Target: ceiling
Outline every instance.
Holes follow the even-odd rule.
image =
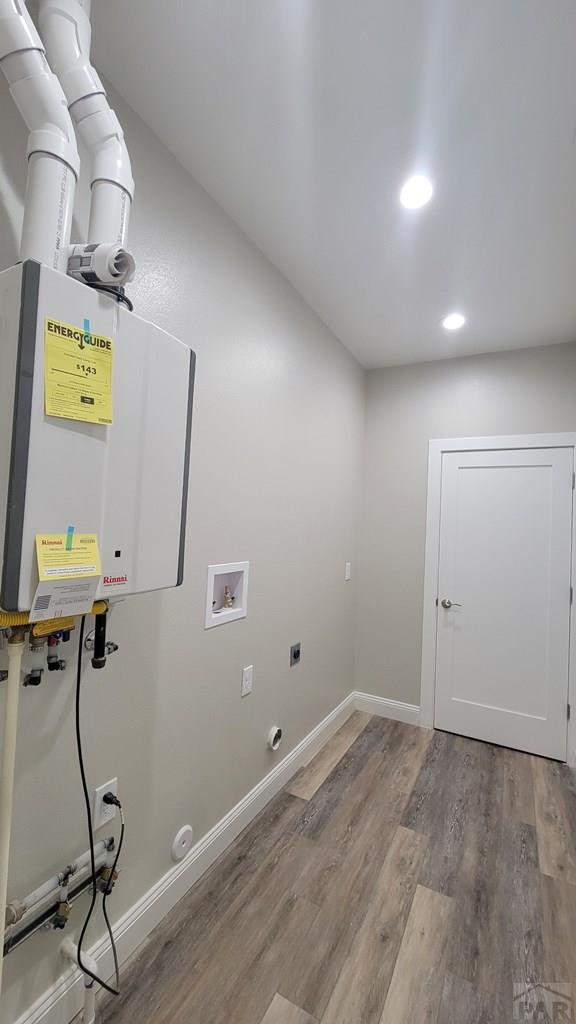
[[[576,340],[576,3],[572,0],[173,0],[165,8],[150,0],[98,0],[94,4],[94,61],[175,155],[299,291],[312,308],[364,365],[369,367]],[[431,204],[418,211],[402,209],[397,198],[404,179],[417,172],[428,174],[436,188]],[[441,318],[457,309],[467,315],[467,325],[459,332],[444,331]]]

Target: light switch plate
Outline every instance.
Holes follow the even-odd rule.
[[[351,561],[350,563],[349,561],[345,563],[345,581],[350,581],[352,577],[352,572]]]
[[[242,679],[241,696],[243,697],[247,696],[252,692],[253,684],[253,666],[251,665],[243,669]]]

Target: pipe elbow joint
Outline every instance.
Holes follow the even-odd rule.
[[[22,13],[14,0],[0,0],[0,61],[11,54],[28,50],[35,50],[44,51],[44,47],[40,37],[30,17]]]
[[[64,94],[56,76],[45,66],[36,73],[21,77],[11,83],[10,90],[17,107],[30,131],[27,150],[28,157],[37,152],[49,153],[69,166],[77,178],[80,170],[80,161],[73,124],[67,106]],[[38,59],[44,64],[43,58],[38,54]]]
[[[92,185],[97,181],[109,181],[119,186],[133,199],[135,186],[131,167],[131,163],[122,128],[114,110],[107,108],[90,115],[81,121],[79,126],[83,139],[94,154],[94,160],[92,174]]]
[[[39,9],[39,24],[49,60],[61,83],[70,107],[81,99],[105,93],[104,87],[90,60],[91,36],[91,27],[88,15],[77,0],[40,0]]]
[[[111,241],[124,247],[126,241],[131,203],[134,197],[134,182],[130,160],[122,128],[106,97],[105,88],[90,60],[91,28],[89,14],[82,0],[39,0],[40,25],[50,63],[60,80],[71,117],[83,142],[91,154],[92,162],[91,184],[93,188],[88,237],[90,243],[102,244]],[[0,4],[15,3],[20,0],[0,0]]]
[[[67,165],[72,170],[77,180],[80,169],[80,160],[75,141],[66,137],[52,125],[48,125],[43,128],[35,129],[30,132],[27,149],[28,158],[39,152],[49,153]]]

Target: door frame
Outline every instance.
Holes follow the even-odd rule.
[[[443,454],[451,452],[466,452],[480,450],[498,450],[569,447],[573,449],[573,467],[576,454],[576,432],[440,439],[429,440],[427,495],[422,646],[420,723],[424,728],[434,728],[434,714],[436,675],[436,655],[438,610],[437,606],[440,547],[441,484]],[[567,761],[569,765],[576,766],[576,653],[576,617],[570,610],[568,700],[574,711],[568,723]],[[571,580],[574,594],[576,594],[576,557],[574,539],[576,516],[576,492],[573,487],[572,515]]]

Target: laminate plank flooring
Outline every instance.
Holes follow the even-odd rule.
[[[535,806],[531,759],[524,754],[513,750],[503,750],[502,759],[504,775],[503,804],[503,809],[505,816],[530,825],[535,825]]]
[[[101,999],[101,1024],[336,1024],[503,1024],[514,1019],[514,994],[530,999],[536,985],[572,984],[576,1009],[576,791],[574,774],[563,765],[471,740],[355,713],[321,751],[264,810],[164,920],[123,972],[121,997]]]
[[[576,981],[576,940],[568,941],[568,936],[574,933],[576,925],[576,887],[545,875],[540,875],[543,922],[542,930],[544,950],[544,976],[560,981]]]
[[[274,999],[261,1023],[262,1024],[317,1024],[311,1016],[277,994]]]
[[[342,968],[322,1019],[323,1024],[345,1024],[349,1021],[361,1021],[367,1024],[378,1024],[404,933],[426,847],[427,838],[400,826],[396,830],[374,888],[366,915],[352,943],[349,954]]]
[[[309,764],[299,772],[288,788],[288,792],[295,796],[308,800],[315,794],[357,737],[363,731],[370,719],[370,715],[360,712],[354,712]]]
[[[574,821],[573,792],[566,784],[561,766],[538,757],[532,757],[539,856],[542,873],[576,885],[576,843],[574,833]]]
[[[454,913],[454,903],[452,899],[425,887],[417,886],[381,1018],[381,1024],[411,1024],[415,1021],[423,1022],[437,1020],[443,985],[444,963],[451,919]]]

